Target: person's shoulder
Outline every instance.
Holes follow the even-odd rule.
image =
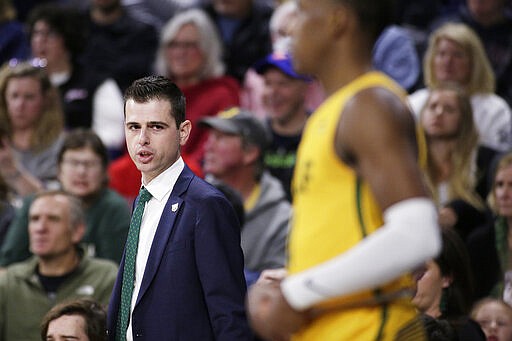
[[[118,265],[114,262],[112,260],[94,257],[85,257],[83,261],[84,261],[85,271],[96,273],[99,277],[100,274],[108,274],[117,273]]]

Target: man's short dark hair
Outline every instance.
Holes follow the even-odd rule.
[[[185,116],[186,106],[185,97],[181,90],[171,81],[167,78],[162,76],[148,76],[134,81],[127,89],[124,94],[125,110],[126,115],[126,102],[131,99],[138,103],[146,103],[153,99],[162,100],[167,100],[171,105],[171,116],[175,119],[177,129],[185,120]]]
[[[87,298],[82,298],[67,302],[62,303],[53,307],[43,318],[41,324],[41,340],[45,341],[48,330],[49,323],[65,315],[72,316],[82,316],[85,321],[85,334],[88,336],[89,340],[100,341],[107,341],[106,328],[106,312],[103,306],[91,299]]]

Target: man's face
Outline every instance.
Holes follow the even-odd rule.
[[[292,41],[291,46],[294,68],[298,73],[316,75],[319,66],[323,58],[324,49],[332,44],[326,31],[326,18],[332,10],[332,5],[330,0],[297,0],[298,8],[297,13],[292,30]]]
[[[467,4],[470,11],[477,19],[483,17],[487,18],[488,17],[501,17],[501,15],[504,10],[506,4],[506,0],[467,0]]]
[[[82,229],[71,227],[70,214],[70,208],[68,198],[64,195],[49,195],[37,198],[32,204],[29,211],[29,223],[28,227],[31,252],[43,259],[53,259],[70,252],[80,240],[82,236]]]
[[[210,129],[207,141],[205,142],[204,149],[204,159],[203,170],[205,174],[210,174],[221,180],[230,177],[230,175],[235,173],[244,163],[244,152],[242,143],[242,139],[239,135],[227,134],[215,129]]]
[[[153,99],[144,103],[139,103],[130,98],[126,103],[125,108],[125,132],[127,147],[130,156],[137,167],[141,171],[144,184],[147,184],[173,164],[180,156],[180,147],[186,143],[190,132],[191,126],[190,121],[182,122],[178,130],[174,117],[171,114],[171,104],[167,100]]]
[[[51,341],[66,341],[70,340],[77,341],[90,341],[85,331],[85,321],[83,317],[79,315],[63,315],[49,323],[46,338],[46,340]]]
[[[100,191],[103,187],[106,180],[106,171],[102,164],[101,159],[90,147],[84,147],[86,148],[70,149],[64,152],[61,163],[59,165],[59,180],[65,190],[74,195],[83,198],[94,194]]]
[[[306,82],[301,80],[292,78],[275,68],[270,68],[265,72],[263,76],[265,84],[263,95],[263,103],[267,112],[271,119],[276,121],[281,124],[285,124],[290,121],[299,114],[303,114],[305,111],[304,103],[307,86]]]

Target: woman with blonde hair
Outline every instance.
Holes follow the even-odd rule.
[[[420,131],[424,134],[427,145],[427,161],[425,169],[426,177],[434,198],[440,207],[439,216],[441,227],[455,228],[464,239],[473,228],[486,221],[487,213],[483,198],[487,195],[486,181],[489,161],[496,155],[495,151],[486,147],[478,146],[478,133],[473,121],[473,114],[468,97],[461,88],[453,84],[441,84],[432,89],[425,105],[420,114]]]
[[[480,40],[474,31],[464,24],[448,23],[435,30],[431,35],[423,63],[424,81],[427,88],[421,89],[411,94],[408,98],[414,113],[418,116],[428,97],[431,89],[445,82],[454,82],[464,89],[470,97],[474,121],[480,136],[479,144],[501,151],[508,150],[512,145],[511,132],[512,112],[505,100],[495,94],[495,78],[490,63]]]
[[[57,179],[57,155],[63,140],[63,115],[58,94],[56,90],[51,84],[43,68],[39,65],[27,62],[17,63],[12,62],[5,65],[0,71],[0,127],[4,128],[0,143],[0,173],[9,185],[11,190],[18,196],[24,196],[48,186]]]
[[[197,126],[199,119],[208,116],[215,116],[219,112],[227,108],[239,106],[240,86],[234,78],[225,75],[225,67],[222,61],[222,43],[218,35],[216,27],[207,15],[199,9],[192,9],[180,13],[171,18],[163,28],[161,32],[161,37],[155,65],[157,74],[165,76],[172,80],[183,92],[187,101],[187,118],[191,121],[194,128],[186,145],[182,147],[182,153],[188,160],[198,164],[202,163],[203,151],[203,145],[206,139],[206,129]]]

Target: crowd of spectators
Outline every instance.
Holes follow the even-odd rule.
[[[130,222],[130,210],[141,185],[141,176],[125,150],[123,92],[134,80],[147,75],[162,75],[172,80],[186,96],[186,116],[192,123],[192,131],[181,155],[194,173],[218,186],[238,208],[247,284],[251,284],[265,270],[285,267],[288,230],[293,198],[292,181],[296,153],[306,121],[325,97],[320,83],[312,77],[295,73],[289,51],[297,8],[295,1],[151,0],[28,1],[0,0],[0,266],[8,275],[0,274],[0,339],[19,338],[25,327],[15,331],[5,322],[7,301],[17,299],[16,274],[22,266],[28,277],[41,256],[31,244],[30,226],[35,223],[30,212],[41,191],[60,189],[79,199],[84,215],[84,227],[75,250],[81,262],[84,257],[102,258],[119,264]],[[469,327],[473,338],[501,334],[496,331],[506,325],[509,336],[512,332],[512,197],[512,4],[507,0],[433,0],[427,1],[397,1],[396,22],[382,33],[373,49],[373,67],[389,75],[407,91],[407,99],[418,127],[419,139],[427,149],[427,160],[421,160],[427,185],[438,207],[440,226],[445,232],[443,254],[423,267],[418,286],[435,272],[438,290],[433,307],[424,305],[419,290],[415,300],[429,332],[462,337]],[[507,313],[501,325],[484,318],[492,304]],[[451,317],[445,305],[448,293],[464,296]],[[38,319],[58,301],[50,300],[38,309]],[[25,329],[35,336],[38,324]],[[47,198],[64,194],[46,194]]]

